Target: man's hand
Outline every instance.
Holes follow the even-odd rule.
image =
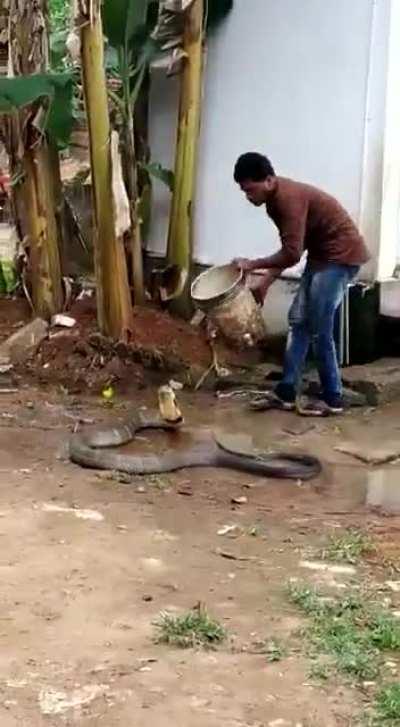
[[[245,273],[252,271],[254,268],[253,263],[254,262],[249,259],[245,258],[236,258],[232,260],[232,264],[234,265],[240,270]]]
[[[249,287],[255,298],[257,303],[263,305],[265,298],[270,286],[275,280],[277,276],[277,271],[272,269],[262,275],[254,275],[249,283]]]

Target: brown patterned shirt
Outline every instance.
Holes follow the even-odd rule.
[[[266,204],[267,213],[279,230],[282,245],[282,249],[268,258],[268,266],[283,269],[293,266],[299,261],[304,250],[308,250],[308,259],[310,263],[319,266],[332,262],[347,265],[361,265],[368,261],[369,254],[364,241],[351,217],[335,198],[312,186],[281,177],[277,177],[277,186]]]

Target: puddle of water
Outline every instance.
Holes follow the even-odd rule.
[[[178,397],[180,406],[185,420],[183,427],[171,432],[154,430],[140,432],[134,441],[125,446],[121,451],[134,454],[157,452],[164,452],[171,449],[178,450],[185,450],[202,441],[207,441],[213,432],[219,439],[229,441],[232,447],[245,452],[266,452],[279,441],[287,439],[291,446],[290,437],[283,435],[276,417],[268,417],[258,416],[246,409],[242,402],[232,401],[220,402],[208,394],[199,394],[195,395],[179,392]]]
[[[365,503],[366,483],[367,471],[365,467],[353,465],[332,464],[323,459],[322,461],[323,467],[322,475],[316,483],[316,489],[324,498],[327,508],[327,512],[336,512],[356,510],[363,507]]]
[[[133,441],[121,448],[121,452],[135,454],[148,454],[155,452],[162,453],[171,450],[179,451],[188,449],[192,447],[200,441],[207,441],[211,434],[211,430],[201,426],[189,429],[184,427],[175,431],[150,430],[139,433]]]
[[[324,494],[331,507],[333,499],[338,510],[344,508],[348,510],[356,509],[365,505],[371,508],[380,508],[391,513],[400,513],[400,467],[388,467],[376,469],[369,469],[364,466],[326,465],[324,462]]]
[[[373,470],[368,473],[366,499],[366,504],[371,507],[380,507],[388,511],[395,513],[400,513],[400,469],[396,467],[389,467]]]
[[[322,496],[329,512],[351,511],[364,507],[379,507],[391,512],[400,513],[400,467],[393,466],[371,469],[361,464],[332,463],[333,448],[328,437],[321,437],[318,428],[310,436],[306,435],[293,438],[285,433],[284,426],[289,420],[286,414],[277,411],[267,416],[248,411],[244,405],[235,401],[219,401],[207,394],[192,395],[181,391],[179,398],[186,423],[181,430],[168,433],[159,431],[143,432],[125,450],[134,453],[164,452],[171,449],[186,450],[200,441],[206,441],[213,431],[218,441],[225,442],[232,448],[249,452],[266,452],[276,448],[291,451],[303,450],[321,457],[323,468],[322,474],[313,484],[315,493]],[[282,492],[282,483],[278,487]]]

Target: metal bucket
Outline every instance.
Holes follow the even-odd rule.
[[[250,290],[246,285],[242,272],[232,265],[225,265],[211,268],[197,277],[192,284],[191,289],[192,298],[196,306],[207,314],[226,339],[237,345],[253,346],[266,339],[266,330],[260,306],[258,306]]]

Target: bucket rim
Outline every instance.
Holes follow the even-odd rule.
[[[206,270],[199,274],[191,284],[191,297],[195,302],[204,303],[227,296],[243,281],[244,275],[243,271],[237,268],[237,279],[227,288],[225,290],[210,297],[197,296],[194,291],[195,287],[202,278],[208,275],[211,271],[226,268],[234,268],[233,264],[226,264],[224,265],[215,265],[210,267]]]

